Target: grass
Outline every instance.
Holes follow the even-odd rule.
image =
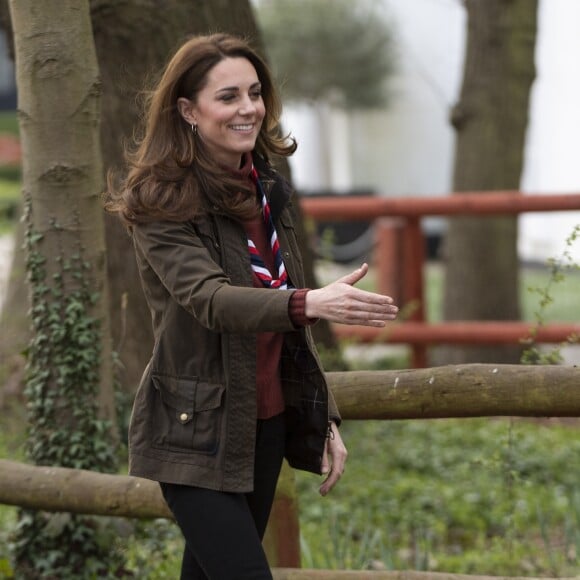
[[[580,284],[580,272],[576,270],[569,270],[565,273],[563,281],[553,284],[550,290],[553,301],[546,309],[544,313],[547,322],[568,322],[580,319],[580,301],[578,297],[578,288]],[[538,289],[544,289],[550,280],[550,272],[548,266],[523,266],[522,270],[520,290],[520,298],[522,310],[522,320],[534,322],[538,319],[536,313],[539,307]],[[426,297],[428,318],[429,322],[439,322],[441,318],[443,295],[444,271],[440,264],[429,264],[426,269]]]
[[[317,495],[318,482],[307,474],[297,473],[300,502],[304,566],[313,567],[361,569],[373,564],[389,569],[410,569],[460,573],[499,575],[569,575],[580,573],[580,493],[576,482],[580,471],[580,430],[554,425],[548,428],[527,422],[483,419],[429,421],[351,422],[344,425],[342,431],[349,448],[348,468],[340,483],[326,499]]]
[[[513,421],[502,419],[463,419],[457,420],[346,423],[342,430],[349,449],[348,471],[331,497],[322,499],[317,494],[318,483],[306,474],[297,473],[301,511],[303,565],[309,567],[410,569],[469,574],[559,576],[580,574],[580,493],[577,482],[580,471],[580,431],[577,426],[567,427],[552,421],[540,426],[532,421]],[[580,320],[579,271],[571,270],[549,290],[553,301],[542,314],[550,322]],[[539,305],[538,290],[544,289],[550,280],[550,271],[547,267],[523,267],[520,293],[524,320],[536,322]],[[439,264],[429,264],[425,270],[428,319],[433,322],[441,320],[444,269]],[[389,356],[368,362],[366,368],[405,366],[405,362]],[[360,286],[374,290],[372,272]],[[337,272],[323,270],[324,281],[330,281]]]

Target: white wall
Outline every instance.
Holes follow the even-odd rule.
[[[464,11],[458,2],[423,0],[383,0],[385,14],[390,15],[396,35],[396,54],[398,73],[391,83],[392,101],[386,112],[357,113],[353,117],[352,153],[355,165],[355,180],[362,185],[372,185],[378,192],[392,195],[417,195],[440,194],[448,192],[451,176],[453,133],[448,122],[449,111],[459,91],[464,39]]]

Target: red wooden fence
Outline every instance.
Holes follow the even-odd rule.
[[[375,251],[378,287],[381,292],[395,294],[402,305],[412,303],[416,306],[406,322],[395,324],[383,332],[365,327],[335,327],[339,335],[367,342],[380,341],[411,344],[412,348],[412,367],[427,367],[427,345],[434,343],[476,344],[517,343],[530,338],[533,326],[529,323],[498,321],[476,322],[444,322],[432,325],[425,322],[424,288],[425,242],[420,220],[426,216],[484,216],[542,212],[580,210],[580,194],[559,194],[525,195],[517,191],[496,192],[470,192],[442,197],[421,197],[397,198],[362,196],[353,197],[343,196],[316,198],[303,197],[300,202],[304,213],[313,219],[340,221],[378,221]],[[536,342],[564,342],[571,334],[580,334],[580,323],[574,324],[547,324],[537,329]]]

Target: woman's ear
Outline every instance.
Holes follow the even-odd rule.
[[[186,98],[182,97],[178,98],[177,105],[178,110],[180,114],[187,123],[191,125],[197,123],[196,118],[194,112],[194,105],[192,101]]]

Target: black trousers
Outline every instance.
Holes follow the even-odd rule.
[[[185,538],[185,545],[180,580],[271,580],[272,577],[261,542],[266,528],[283,459],[285,437],[284,414],[272,418],[258,421],[257,426],[254,477],[254,491],[250,493],[231,493],[175,484],[160,483],[163,495]]]

